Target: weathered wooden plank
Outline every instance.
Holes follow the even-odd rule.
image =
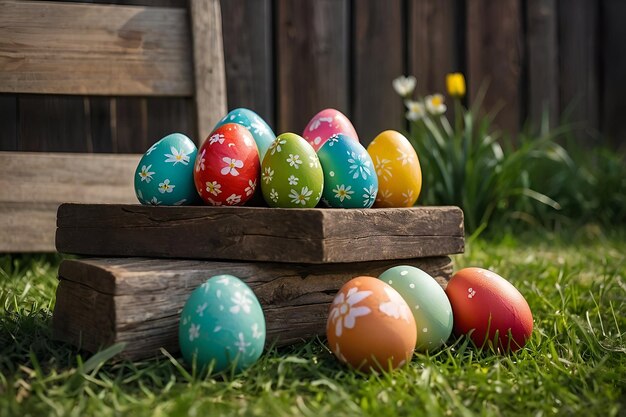
[[[404,73],[403,5],[400,0],[390,0],[382,2],[377,0],[363,0],[353,3],[354,23],[355,27],[353,75],[354,79],[353,104],[353,121],[361,143],[367,145],[382,131],[388,129],[403,130],[403,103],[391,87],[393,79]]]
[[[559,82],[557,24],[558,20],[557,11],[557,0],[528,0],[526,5],[527,23],[527,30],[526,37],[527,41],[528,95],[527,111],[530,123],[536,128],[540,128],[545,111],[549,114],[549,127],[555,127],[559,118]]]
[[[64,204],[58,209],[56,246],[60,252],[100,256],[142,256],[168,258],[220,259],[314,263],[337,262],[353,262],[446,255],[463,251],[463,212],[455,207],[430,207],[391,209],[356,209],[344,210],[322,209],[274,209],[259,207],[160,207],[109,204],[97,205]],[[86,239],[96,235],[99,239]]]
[[[567,121],[584,125],[584,129],[576,129],[573,133],[585,143],[589,144],[597,136],[596,132],[599,127],[599,79],[600,75],[598,55],[599,51],[599,2],[584,0],[559,0],[558,8],[559,12],[559,60],[560,98],[561,112],[565,114]]]
[[[484,0],[472,0],[467,3],[467,53],[470,100],[476,97],[479,90],[484,83],[488,82],[489,88],[485,97],[484,106],[487,112],[500,108],[495,120],[495,125],[509,133],[516,133],[520,127],[521,113],[521,92],[520,87],[521,71],[522,39],[521,41],[522,16],[520,0],[502,0],[498,1]]]
[[[269,344],[286,345],[324,333],[329,306],[335,294],[343,284],[354,276],[363,275],[377,276],[389,267],[398,265],[399,261],[384,261],[350,264],[305,265],[232,262],[213,262],[189,260],[119,259],[100,259],[66,260],[60,266],[55,310],[53,316],[53,338],[74,344],[91,351],[117,342],[126,341],[128,345],[122,356],[131,359],[139,359],[155,355],[162,346],[170,352],[178,352],[178,324],[180,312],[189,294],[209,277],[219,274],[232,274],[242,279],[253,289],[263,308],[266,320]],[[401,264],[417,266],[435,277],[444,287],[452,272],[451,258],[443,257],[403,260]]]
[[[122,153],[144,153],[158,138],[151,141],[148,137],[148,110],[146,98],[132,97],[118,97],[113,99],[112,106],[112,136],[117,152]]]
[[[221,4],[224,25],[222,26],[226,71],[227,89],[229,108],[243,107],[252,109],[262,117],[270,126],[274,126],[274,112],[273,49],[272,29],[273,21],[271,0],[222,0]]]
[[[276,4],[277,12],[277,37],[278,53],[277,68],[278,108],[277,125],[280,132],[290,131],[300,134],[309,120],[318,112],[325,108],[334,108],[350,116],[349,109],[349,82],[348,63],[349,25],[348,2],[344,0],[303,0],[296,2],[289,0],[278,0]],[[380,110],[380,106],[376,106],[376,111]]]
[[[604,53],[603,70],[603,107],[602,130],[616,146],[626,150],[626,102],[626,86],[624,82],[626,71],[626,49],[623,44],[626,37],[626,26],[624,22],[626,15],[626,2],[617,0],[605,0],[601,25],[603,29],[603,48]]]
[[[190,0],[191,25],[193,45],[194,67],[194,94],[196,105],[197,137],[201,140],[207,137],[215,125],[227,112],[226,80],[223,49],[221,12],[219,0]]]
[[[59,203],[43,202],[10,202],[0,201],[0,229],[2,233],[0,240],[0,253],[39,252],[55,252],[54,238],[56,229],[56,213]]]
[[[164,95],[189,96],[193,94],[192,62],[189,44],[190,36],[187,11],[183,9],[146,7],[91,5],[51,2],[25,2],[2,0],[0,4],[0,90],[7,92],[24,93],[115,95]]]
[[[117,151],[117,147],[113,140],[112,132],[113,124],[111,118],[112,99],[108,97],[101,97],[97,96],[93,97],[85,98],[85,114],[87,126],[86,132],[88,144],[90,143],[92,151],[98,153],[111,153]]]
[[[192,100],[187,98],[157,98],[153,97],[146,99],[147,105],[147,146],[149,146],[163,137],[169,134],[177,132],[184,134],[197,143],[200,143],[204,138],[197,137],[195,118],[195,111]],[[146,148],[138,152],[144,152],[149,148]]]
[[[17,96],[8,94],[4,95],[0,95],[0,151],[13,151],[18,149],[18,143],[17,128],[18,124],[17,111]]]

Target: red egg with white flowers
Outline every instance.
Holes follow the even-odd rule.
[[[245,127],[239,124],[229,123],[219,127],[212,132],[198,151],[194,171],[194,180],[196,188],[202,200],[208,204],[216,206],[223,205],[242,205],[254,195],[260,173],[259,153],[253,137]]]
[[[451,278],[445,290],[453,310],[454,324],[454,331],[457,336],[467,334],[471,331],[470,337],[477,346],[481,347],[492,341],[496,349],[507,352],[517,350],[524,346],[531,336],[533,328],[533,318],[529,305],[521,293],[509,282],[494,272],[480,268],[471,267],[460,270]]]

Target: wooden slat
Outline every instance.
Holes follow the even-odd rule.
[[[602,47],[604,51],[603,74],[604,87],[603,92],[603,119],[602,123],[603,131],[614,144],[616,148],[626,149],[626,101],[626,85],[625,81],[626,67],[626,49],[623,44],[626,39],[626,25],[624,21],[626,17],[626,2],[618,0],[605,0],[603,9],[602,26],[604,32]]]
[[[527,111],[530,121],[535,128],[541,126],[542,119],[545,112],[549,112],[549,122],[551,127],[555,127],[559,118],[559,82],[557,25],[558,21],[557,10],[557,0],[527,0],[527,21],[528,79],[528,107]]]
[[[0,95],[0,151],[13,151],[18,149],[18,138],[17,134],[18,130],[17,128],[18,124],[17,111],[17,96],[8,94],[4,95]]]
[[[260,115],[270,126],[274,126],[273,44],[272,33],[273,15],[270,0],[222,0],[221,5],[224,24],[222,29],[223,33],[227,85],[229,109],[240,107],[250,108]]]
[[[211,276],[219,274],[232,274],[242,279],[253,289],[264,310],[269,344],[285,345],[325,333],[328,310],[334,296],[341,286],[354,276],[363,275],[377,276],[390,267],[398,265],[399,261],[384,261],[350,264],[305,265],[237,262],[213,262],[189,260],[161,260],[134,258],[127,259],[110,258],[100,259],[67,260],[62,263],[59,270],[60,283],[58,287],[52,325],[54,338],[77,345],[91,351],[122,341],[129,343],[121,356],[132,360],[153,356],[163,347],[172,353],[178,351],[178,330],[179,314],[189,294]],[[403,260],[400,264],[416,266],[429,273],[444,287],[452,272],[451,258],[443,257]]]
[[[361,0],[353,3],[354,11],[355,36],[354,41],[355,61],[353,67],[354,84],[353,99],[354,106],[353,119],[361,143],[367,145],[381,132],[388,129],[403,130],[404,123],[402,98],[398,97],[392,87],[392,80],[404,73],[404,60],[403,17],[402,2],[398,0],[389,0],[382,2],[378,0]]]
[[[113,95],[159,95],[192,96],[193,85],[188,17],[187,11],[183,9],[144,7],[91,5],[49,2],[24,2],[1,0],[0,6],[0,90],[5,92],[26,93]]]
[[[139,256],[175,258],[251,260],[260,261],[317,263],[334,262],[353,262],[446,255],[463,251],[463,219],[461,210],[454,207],[431,207],[392,209],[346,210],[320,209],[275,209],[255,207],[157,207],[107,204],[101,205],[64,204],[58,210],[56,244],[59,252],[100,256]],[[99,239],[86,239],[96,235]]]
[[[349,117],[349,49],[349,25],[348,2],[344,0],[278,0],[276,4],[277,10],[277,69],[278,131],[282,132],[289,131],[301,134],[308,121],[318,112],[325,108],[334,108],[344,113]],[[377,105],[376,112],[381,109]]]
[[[181,133],[187,136],[198,144],[203,138],[197,137],[194,113],[195,113],[194,105],[192,100],[187,98],[160,98],[152,97],[147,99],[147,148],[135,151],[136,152],[144,152],[154,143],[165,136],[175,132]]]
[[[55,250],[54,241],[56,226],[56,212],[59,205],[66,201],[83,202],[105,202],[132,203],[136,201],[133,185],[134,170],[139,159],[139,155],[68,154],[56,153],[52,154],[13,152],[0,152],[0,187],[11,192],[0,192],[0,228],[3,232],[3,236],[0,240],[0,252],[35,252]]]
[[[227,112],[226,80],[223,49],[221,13],[219,0],[190,0],[191,25],[193,44],[194,68],[194,95],[196,103],[196,115],[197,129],[199,141],[205,140],[215,125]]]
[[[507,132],[514,133],[518,131],[520,124],[521,89],[520,89],[522,48],[521,43],[522,16],[520,0],[473,0],[467,2],[467,37],[468,75],[470,100],[474,98],[481,87],[485,82],[489,82],[489,87],[484,102],[485,110],[490,111],[501,108],[495,119],[495,125]]]
[[[91,97],[86,99],[86,116],[88,125],[87,134],[88,140],[91,144],[93,152],[100,153],[112,153],[117,151],[117,147],[113,140],[112,132],[113,126],[111,116],[112,98],[106,97]]]

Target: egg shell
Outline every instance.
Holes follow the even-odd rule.
[[[293,133],[283,133],[277,137],[270,147],[262,163],[261,185],[264,198],[270,207],[299,208],[311,208],[317,205],[321,197],[324,185],[324,177],[318,157],[311,145],[300,136]]]
[[[419,160],[417,155],[407,138],[397,131],[388,130],[379,134],[369,145],[367,150],[371,157],[378,177],[379,189],[376,201],[375,207],[412,207],[418,199],[422,186],[422,175]]]
[[[148,149],[141,158],[135,171],[134,180],[134,186],[136,195],[141,204],[148,205],[188,205],[200,203],[193,181],[193,165],[197,152],[195,144],[185,135],[178,133],[173,133],[159,140]]]
[[[322,197],[322,201],[330,207],[351,208],[369,208],[374,204],[378,188],[378,181],[371,158],[365,148],[359,143],[342,134],[335,134],[319,149],[318,155],[324,174],[324,189]]]
[[[454,332],[458,335],[463,335],[473,330],[470,337],[477,346],[482,347],[488,341],[493,341],[497,331],[498,335],[497,349],[507,351],[515,351],[524,346],[526,342],[530,337],[533,329],[533,317],[528,303],[519,291],[509,282],[495,273],[485,269],[472,267],[459,270],[450,280],[446,289],[454,314]]]
[[[359,141],[358,135],[349,119],[343,114],[336,109],[328,108],[317,113],[309,122],[305,128],[302,136],[312,145],[317,152],[331,136],[341,133],[357,142]]]
[[[214,130],[227,123],[235,123],[243,126],[250,131],[257,146],[260,158],[258,158],[262,161],[269,147],[276,137],[272,129],[265,121],[265,120],[252,110],[244,108],[237,108],[232,110],[218,122],[214,129]]]
[[[331,305],[326,330],[329,347],[338,359],[356,369],[363,371],[395,369],[409,362],[412,356],[416,340],[416,331],[415,322],[409,307],[400,294],[384,282],[374,277],[360,276],[349,280],[338,292]]]
[[[199,150],[195,165],[194,174],[195,185],[200,196],[206,203],[213,205],[242,205],[254,195],[257,186],[260,173],[260,166],[257,148],[249,131],[239,124],[229,123],[221,126],[211,133]]]
[[[428,274],[420,269],[412,266],[400,265],[387,270],[380,275],[379,279],[385,282],[398,291],[410,308],[415,320],[417,333],[416,350],[421,351],[433,351],[445,343],[451,335],[453,328],[453,319],[452,308],[445,292],[436,280]]]
[[[266,325],[261,305],[252,290],[240,279],[231,275],[218,275],[212,277],[191,293],[182,310],[179,325],[179,344],[184,360],[191,365],[195,355],[197,367],[201,368],[209,365],[215,360],[213,371],[220,372],[232,365],[239,371],[251,366],[262,354],[266,337]]]

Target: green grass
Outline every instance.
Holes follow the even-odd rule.
[[[319,339],[281,350],[271,349],[250,369],[239,375],[200,375],[181,366],[178,359],[164,354],[152,361],[112,363],[106,359],[112,352],[104,352],[92,359],[69,346],[51,341],[49,328],[56,284],[55,271],[60,259],[56,257],[0,258],[0,416],[108,416],[121,415],[144,416],[266,415],[325,415],[363,414],[368,415],[489,416],[529,415],[536,416],[567,415],[603,416],[626,415],[626,237],[620,232],[609,238],[576,238],[572,244],[545,235],[522,240],[507,238],[496,243],[479,240],[470,243],[466,254],[455,259],[457,268],[473,265],[492,269],[512,281],[527,298],[534,315],[535,329],[528,345],[516,354],[505,356],[477,350],[464,339],[452,341],[449,346],[429,356],[416,354],[410,366],[389,374],[367,375],[354,372],[339,365]]]

